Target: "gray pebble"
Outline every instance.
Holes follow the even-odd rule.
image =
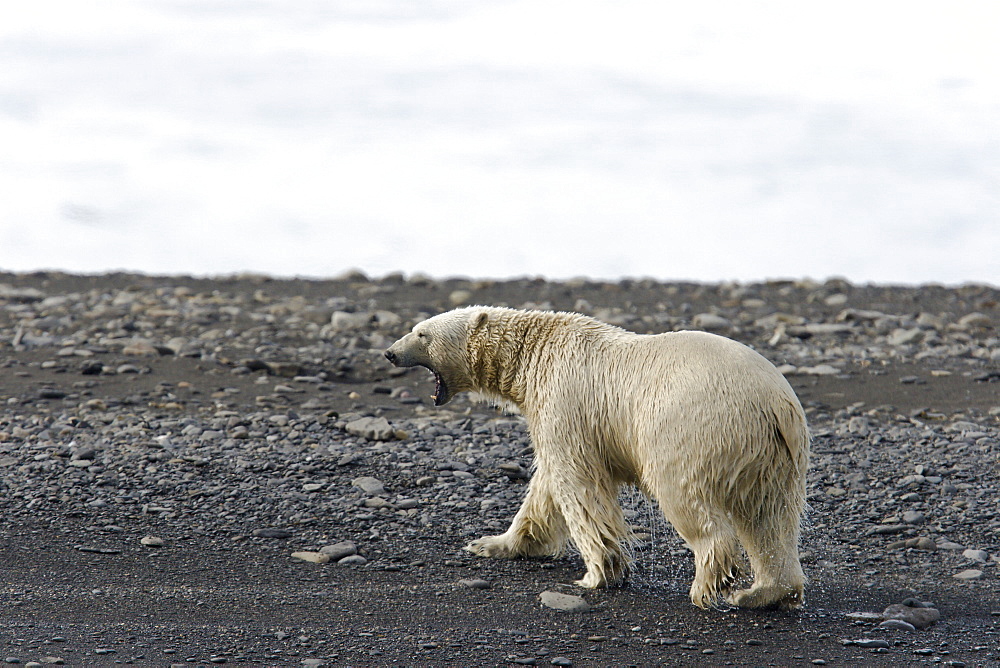
[[[261,529],[257,529],[252,532],[254,536],[259,537],[277,539],[285,539],[289,538],[293,535],[291,531],[277,528],[263,528]]]
[[[884,620],[901,620],[919,629],[925,629],[940,620],[940,613],[936,608],[930,607],[923,607],[923,603],[908,600],[901,604],[894,604],[889,606],[883,611],[882,616]],[[907,605],[907,603],[913,603],[913,605]]]
[[[853,641],[854,645],[864,648],[886,648],[890,647],[890,643],[888,641],[880,639],[862,639]]]
[[[990,555],[986,550],[969,549],[963,550],[962,556],[967,559],[974,562],[985,563],[990,560]]]
[[[366,493],[375,496],[385,495],[387,493],[381,481],[376,478],[368,476],[364,476],[355,479],[352,481],[352,485],[359,488]]]
[[[364,565],[368,563],[368,560],[364,557],[355,553],[354,555],[347,556],[342,558],[337,561],[337,564],[346,566],[349,565]]]
[[[332,561],[338,561],[346,557],[354,555],[358,552],[354,541],[344,541],[338,543],[322,547],[320,550],[321,553],[329,556]]]

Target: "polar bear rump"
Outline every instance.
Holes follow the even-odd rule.
[[[536,466],[525,499],[506,533],[474,540],[465,549],[485,557],[509,558],[560,554],[570,540],[577,546],[587,570],[577,585],[594,588],[618,582],[627,575],[629,530],[617,499],[621,485],[635,485],[654,500],[693,553],[696,573],[689,593],[695,606],[710,607],[724,600],[741,607],[798,607],[803,601],[804,578],[797,553],[810,444],[803,410],[791,387],[771,363],[745,345],[704,331],[638,335],[579,314],[468,306],[424,320],[388,349],[385,357],[398,366],[424,366],[435,375],[435,404],[445,404],[456,394],[467,390],[517,407],[528,422]]]

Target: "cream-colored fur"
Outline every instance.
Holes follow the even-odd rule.
[[[695,605],[708,608],[722,598],[741,607],[796,607],[802,604],[804,579],[797,550],[810,445],[803,411],[791,387],[774,366],[750,348],[727,338],[697,331],[638,335],[582,315],[469,306],[424,320],[385,352],[397,366],[425,365],[439,379],[435,402],[442,405],[458,392],[473,391],[517,406],[527,420],[535,453],[535,469],[525,500],[506,533],[474,540],[465,549],[482,556],[507,558],[559,554],[570,539],[578,547],[587,569],[578,585],[595,588],[619,581],[628,573],[629,560],[622,544],[629,532],[617,500],[620,486],[634,484],[658,502],[663,513],[694,553],[696,572],[689,596]],[[732,589],[745,569],[744,551],[754,580],[748,589]]]

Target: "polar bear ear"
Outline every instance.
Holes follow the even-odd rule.
[[[471,331],[476,331],[487,323],[489,319],[489,311],[483,310],[474,314],[470,322],[470,327]]]

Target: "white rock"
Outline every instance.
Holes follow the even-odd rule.
[[[395,439],[395,430],[384,417],[362,417],[347,423],[345,428],[347,432],[353,435],[362,437],[368,440],[383,441],[390,441]]]
[[[354,313],[342,311],[335,311],[331,316],[330,327],[337,332],[346,332],[362,330],[369,328],[375,320],[371,313],[365,312]]]
[[[307,551],[292,552],[291,557],[295,559],[312,563],[321,564],[328,563],[330,560],[330,556],[321,552]]]
[[[796,372],[801,375],[828,376],[837,375],[841,373],[841,369],[835,367],[827,364],[821,364],[816,366],[806,367],[799,367]]]
[[[981,563],[985,563],[990,560],[990,555],[986,550],[970,549],[965,549],[962,554],[963,557],[972,561]]]
[[[966,315],[960,318],[957,323],[959,327],[967,329],[972,328],[988,328],[992,326],[992,321],[990,317],[982,313],[974,312]]]
[[[450,303],[454,306],[460,306],[468,303],[472,298],[472,294],[469,290],[459,289],[450,293],[449,298]]]
[[[550,608],[570,612],[584,612],[588,611],[592,608],[582,597],[551,591],[545,591],[540,594],[540,599],[543,605]]]
[[[976,580],[980,580],[984,578],[984,573],[982,570],[974,569],[967,569],[953,575],[953,578],[966,581]]]
[[[897,346],[910,344],[919,342],[923,337],[923,330],[918,328],[906,329],[896,329],[887,337],[887,341],[890,345]]]
[[[731,322],[726,318],[710,313],[702,313],[694,316],[692,323],[694,327],[707,331],[724,331],[731,328]]]

